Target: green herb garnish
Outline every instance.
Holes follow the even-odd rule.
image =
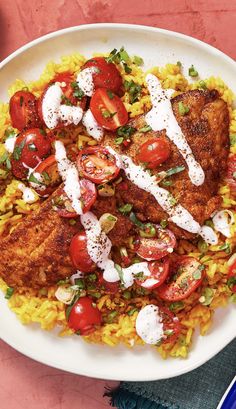
[[[219,247],[219,249],[225,251],[226,254],[230,254],[231,252],[231,247],[229,243],[225,242],[224,244]]]
[[[118,273],[121,283],[124,284],[124,280],[123,271],[121,266],[115,263],[114,266]]]
[[[44,184],[36,178],[33,173],[31,173],[28,179],[29,181],[30,182],[40,185]]]
[[[107,94],[110,100],[111,98],[111,101],[114,97],[114,93],[110,90],[106,90]]]
[[[167,227],[168,225],[168,220],[164,219],[162,219],[160,223],[160,225],[163,229]]]
[[[25,140],[23,141],[18,145],[15,145],[13,153],[13,156],[14,160],[18,160],[16,161],[20,160],[23,148],[24,148],[25,144]]]
[[[8,287],[6,291],[5,298],[6,299],[10,299],[12,296],[14,292],[14,288],[12,287]]]
[[[118,209],[122,214],[126,214],[130,212],[133,206],[133,205],[128,203],[124,205],[118,208]]]
[[[185,106],[181,100],[178,104],[178,110],[180,114],[181,115],[183,116],[187,114],[190,110],[190,109],[186,104]]]
[[[134,313],[138,311],[138,309],[136,308],[134,308],[132,309],[127,312],[128,316],[132,316]]]
[[[124,84],[125,90],[129,93],[130,103],[132,104],[137,101],[138,101],[141,94],[142,88],[139,84],[136,84],[133,80],[129,81],[125,80]]]
[[[138,132],[142,133],[146,133],[147,132],[152,131],[152,130],[151,126],[147,125],[143,127],[138,130]]]
[[[140,66],[144,64],[144,63],[143,59],[139,56],[134,56],[133,59],[133,63],[138,66]]]
[[[171,176],[171,175],[179,173],[185,170],[185,166],[179,166],[171,168],[165,172],[167,177]]]
[[[229,135],[230,139],[230,145],[232,146],[236,144],[236,134],[231,134]]]
[[[184,305],[182,301],[177,301],[175,302],[174,302],[169,305],[169,309],[172,311],[174,311],[184,308]]]
[[[192,64],[188,71],[189,75],[189,76],[193,77],[197,77],[199,75],[197,70],[195,69],[193,65]]]

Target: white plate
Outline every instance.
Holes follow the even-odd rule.
[[[171,359],[163,361],[153,349],[147,346],[129,350],[123,347],[113,348],[86,344],[76,336],[64,339],[59,338],[53,333],[47,333],[34,326],[22,326],[13,313],[9,310],[2,294],[0,300],[0,335],[2,339],[17,350],[30,357],[48,365],[78,374],[107,379],[128,380],[154,380],[176,376],[189,371],[201,365],[213,356],[225,346],[236,336],[235,315],[235,310],[232,305],[226,309],[217,311],[214,320],[214,325],[209,335],[197,338],[188,359],[184,360],[175,360]],[[77,51],[89,57],[94,52],[106,52],[124,45],[128,53],[142,56],[147,67],[180,61],[184,64],[185,70],[194,63],[202,78],[210,75],[221,76],[228,85],[236,92],[236,63],[226,55],[214,48],[195,39],[176,33],[149,27],[119,24],[96,24],[70,28],[50,34],[28,44],[17,51],[0,64],[0,100],[7,100],[7,87],[17,78],[28,80],[37,79],[48,60],[59,60],[59,57]]]

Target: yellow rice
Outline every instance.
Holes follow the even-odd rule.
[[[186,357],[190,347],[195,328],[199,326],[201,335],[205,335],[211,326],[214,310],[219,307],[226,307],[230,297],[234,299],[226,283],[227,279],[227,254],[219,249],[220,246],[210,246],[209,250],[201,260],[207,267],[207,275],[202,289],[192,294],[188,299],[184,300],[184,309],[176,313],[182,325],[181,335],[175,344],[163,344],[157,348],[162,357]],[[8,302],[9,306],[16,314],[23,324],[37,323],[45,330],[51,330],[58,325],[60,329],[60,335],[71,335],[72,331],[68,328],[65,313],[65,306],[55,298],[55,291],[57,287],[37,291],[32,290],[16,289]],[[129,300],[124,299],[121,293],[114,296],[104,295],[97,301],[97,307],[104,313],[114,311],[119,311],[118,318],[112,323],[108,323],[84,339],[89,342],[104,343],[110,346],[114,346],[121,342],[130,347],[144,342],[137,336],[135,329],[135,323],[137,312],[130,316],[126,313],[135,305],[139,309],[150,302],[150,296],[142,296]],[[0,235],[12,230],[22,219],[24,215],[35,211],[40,204],[40,199],[35,192],[35,202],[30,205],[22,201],[22,193],[18,188],[18,181],[13,179],[6,188],[5,194],[0,197]],[[9,88],[9,96],[26,87],[39,98],[45,85],[58,73],[66,71],[73,73],[79,71],[85,60],[79,53],[62,57],[61,63],[49,62],[38,81],[27,83],[18,78]],[[173,88],[178,93],[199,87],[198,81],[190,85],[181,72],[181,68],[176,64],[168,64],[164,67],[155,67],[149,70],[159,78],[165,88]],[[128,93],[123,96],[123,101],[131,117],[141,114],[151,107],[150,98],[145,87],[145,74],[139,66],[131,64],[132,73],[127,75],[121,67],[121,74],[125,80],[133,80],[143,87],[142,96],[139,101],[130,105]],[[203,80],[208,88],[218,90],[222,98],[228,105],[231,119],[230,128],[230,133],[236,133],[236,111],[232,107],[234,95],[221,78],[211,77]],[[66,134],[63,140],[64,144],[76,143],[80,149],[85,144],[97,144],[86,133],[80,125],[72,134]],[[11,125],[7,103],[0,103],[0,157],[4,152],[3,140],[6,129]],[[234,210],[236,200],[230,194],[230,188],[226,185],[222,185],[219,190],[223,200],[223,207],[232,210],[236,221],[236,214]],[[186,240],[180,240],[176,251],[180,254],[187,254],[197,258],[201,255],[199,250]],[[200,301],[205,288],[213,289],[213,295],[210,305],[206,306]],[[236,223],[232,227],[232,238],[226,240],[234,248],[236,241]],[[8,285],[0,278],[0,287],[5,293]],[[231,153],[236,153],[236,145],[230,147]]]

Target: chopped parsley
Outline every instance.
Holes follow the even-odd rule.
[[[77,82],[76,81],[71,83],[71,87],[73,88],[73,96],[79,99],[80,101],[84,96],[85,95],[83,90],[79,87]]]
[[[197,77],[199,75],[197,70],[195,69],[193,65],[192,64],[188,71],[189,76],[193,77]]]
[[[170,193],[168,197],[169,199],[169,201],[171,206],[175,206],[177,203],[177,201]]]
[[[147,125],[143,127],[138,130],[140,133],[145,133],[151,131],[152,131],[152,130],[151,126]]]
[[[143,59],[139,56],[136,56],[136,54],[133,58],[133,63],[138,66],[142,66],[144,63]]]
[[[205,81],[201,80],[198,82],[198,87],[205,90],[206,88],[207,90],[207,86]]]
[[[160,223],[160,225],[163,229],[167,227],[168,225],[168,220],[164,219],[162,219]]]
[[[119,213],[125,214],[129,213],[132,209],[133,205],[128,203],[124,205],[118,208],[118,210],[121,212]]]
[[[28,181],[39,185],[40,185],[44,184],[36,178],[32,172],[29,177]]]
[[[14,288],[12,287],[8,287],[6,291],[5,298],[6,299],[10,299],[12,296],[14,292]]]
[[[111,215],[109,215],[108,217],[107,215],[107,220],[112,221],[117,221],[117,218]]]
[[[16,159],[16,161],[20,160],[23,148],[24,148],[25,144],[25,140],[23,140],[19,145],[15,145],[13,153],[13,157],[15,161]]]
[[[134,313],[138,311],[138,309],[137,308],[133,308],[127,312],[128,316],[132,316]]]
[[[112,311],[112,312],[108,314],[107,318],[106,322],[107,320],[107,323],[112,323],[118,314],[118,311]]]
[[[231,252],[231,247],[229,243],[225,242],[224,244],[219,247],[219,250],[221,250],[225,251],[226,254],[230,254]]]
[[[133,127],[128,125],[126,125],[118,128],[116,134],[117,132],[118,138],[115,139],[116,146],[121,144],[126,140],[130,142],[131,142],[130,137],[135,133],[136,129],[136,128]]]
[[[132,104],[137,101],[138,101],[141,94],[142,89],[141,85],[135,83],[133,80],[129,81],[125,80],[124,82],[124,86],[125,90],[129,93],[130,103]]]
[[[110,100],[111,98],[111,101],[114,97],[114,93],[110,90],[106,90],[107,94]]]
[[[171,176],[171,175],[179,173],[185,170],[185,166],[176,166],[178,167],[171,168],[165,172],[167,177]]]
[[[66,105],[68,106],[72,106],[73,105],[70,99],[64,95],[62,95],[61,98],[61,102]]]
[[[177,61],[176,64],[180,69],[182,66],[182,65],[181,61]]]
[[[111,113],[111,112],[105,109],[103,110],[102,111],[102,116],[105,118],[111,118],[118,113],[116,112]]]
[[[181,301],[177,301],[175,302],[174,302],[169,305],[169,309],[172,311],[174,311],[184,308],[184,303]]]
[[[127,52],[124,48],[125,47],[121,47],[119,51],[117,49],[113,49],[109,55],[106,59],[107,62],[110,63],[122,64],[125,71],[125,73],[129,74],[133,71],[132,70],[128,65],[131,61],[131,60]]]
[[[118,264],[115,263],[114,266],[118,273],[121,283],[124,284],[124,279],[122,267]]]
[[[190,109],[186,104],[185,106],[181,100],[178,104],[178,110],[180,114],[180,115],[185,116],[188,112],[189,114]]]

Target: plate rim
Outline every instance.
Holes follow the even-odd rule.
[[[236,61],[217,48],[196,38],[174,31],[146,25],[119,23],[96,23],[92,24],[85,24],[69,27],[51,32],[35,39],[23,45],[1,61],[0,64],[0,70],[14,59],[29,49],[42,43],[48,40],[56,38],[73,32],[77,32],[87,30],[107,29],[116,30],[133,30],[150,32],[180,39],[199,47],[204,50],[228,62],[236,67]],[[33,360],[40,363],[66,372],[73,373],[78,375],[87,376],[99,379],[104,379],[104,374],[99,374],[99,371],[95,368],[90,368],[89,370],[79,369],[79,372],[65,363],[63,366],[56,361],[49,358],[46,359],[46,361],[42,361],[40,352],[37,357],[36,355],[30,351],[25,351],[23,347],[17,344],[14,339],[9,341],[9,340],[0,334],[0,339],[19,352]],[[195,363],[190,363],[182,369],[175,370],[174,376],[161,376],[157,379],[165,379],[178,376],[190,372],[203,364],[209,360],[217,354],[233,340],[236,336],[231,335],[226,339],[224,347],[221,345],[212,352],[210,352],[207,359],[204,357],[197,359]],[[151,375],[141,379],[126,377],[124,373],[122,380],[131,381],[129,380],[138,381],[144,380],[146,381],[157,380],[155,376]],[[115,374],[114,370],[109,376],[109,380],[121,380]]]

